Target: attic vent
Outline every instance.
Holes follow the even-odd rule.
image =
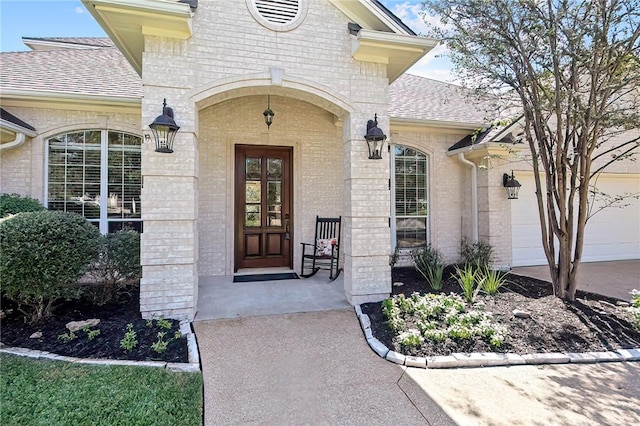
[[[255,0],[256,8],[261,16],[268,21],[277,24],[285,24],[294,20],[299,12],[299,0]]]
[[[246,0],[247,6],[249,10],[256,20],[262,25],[274,31],[289,31],[300,25],[306,14],[308,6],[308,0]]]

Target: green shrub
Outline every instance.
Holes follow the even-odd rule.
[[[90,287],[93,301],[100,305],[107,303],[116,297],[119,291],[129,285],[137,283],[141,276],[140,251],[140,235],[134,230],[122,230],[101,237],[101,246],[100,253],[91,271],[91,277],[96,283]]]
[[[461,242],[461,246],[460,253],[462,262],[465,266],[470,265],[476,269],[480,269],[488,267],[492,260],[493,256],[493,247],[488,243],[481,240],[474,242],[470,242],[464,237]]]
[[[445,265],[443,264],[442,257],[438,250],[428,245],[426,247],[414,250],[412,253],[412,258],[415,268],[429,283],[433,290],[441,290],[442,286],[442,278]]]
[[[484,267],[481,272],[482,277],[480,281],[482,290],[489,295],[495,295],[498,291],[501,286],[506,282],[507,273],[496,270],[493,270],[488,267]]]
[[[476,281],[478,273],[476,269],[472,265],[468,265],[461,269],[456,266],[456,278],[460,285],[463,292],[464,297],[466,301],[471,303],[474,302],[477,295],[481,287]]]
[[[77,280],[87,267],[97,256],[100,244],[99,230],[77,214],[49,211],[21,213],[0,224],[0,250],[2,254],[0,261],[0,277],[3,294],[20,305],[20,310],[28,316],[31,322],[38,321],[51,315],[55,302],[61,299],[70,299],[79,297],[81,292],[80,287],[76,285]]]
[[[0,195],[0,219],[10,215],[25,212],[41,211],[45,209],[38,200],[31,198],[22,196],[18,194],[8,194],[4,193]]]

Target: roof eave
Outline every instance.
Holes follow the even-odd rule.
[[[190,4],[160,0],[82,0],[83,4],[112,40],[139,75],[142,75],[142,54],[144,50],[144,35],[166,37],[186,40],[192,36],[192,13]]]
[[[435,127],[453,130],[469,131],[473,131],[479,128],[483,128],[487,126],[487,123],[477,122],[472,122],[450,121],[444,120],[422,119],[408,119],[406,118],[390,117],[390,125],[396,127],[406,126],[419,127]]]
[[[387,65],[387,77],[391,83],[395,80],[436,46],[438,45],[439,41],[432,38],[392,33],[380,31],[361,29],[358,33],[352,40],[352,54],[353,58],[360,61],[382,63]]]
[[[36,90],[22,89],[0,88],[0,100],[4,100],[8,99],[17,100],[44,101],[53,101],[61,103],[76,103],[95,104],[117,106],[137,106],[141,105],[142,97],[132,96],[115,96],[64,92]]]
[[[397,21],[390,16],[390,12],[383,10],[375,1],[369,0],[331,0],[329,1],[350,19],[357,23],[363,28],[382,31],[390,31],[397,34],[412,35],[416,34],[398,19]]]

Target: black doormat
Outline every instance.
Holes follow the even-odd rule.
[[[269,281],[280,280],[299,279],[299,276],[295,273],[276,273],[274,274],[266,274],[244,275],[234,276],[233,282],[250,282]]]

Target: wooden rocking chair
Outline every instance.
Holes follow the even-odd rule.
[[[320,269],[329,270],[330,281],[334,281],[338,276],[342,270],[339,266],[341,223],[341,217],[335,218],[321,218],[316,215],[316,226],[315,230],[314,243],[301,243],[302,247],[302,257],[301,276],[307,278],[316,274]]]

